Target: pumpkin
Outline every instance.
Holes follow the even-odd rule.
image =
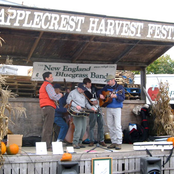
[[[6,146],[4,142],[1,142],[1,154],[3,155],[6,151]]]
[[[71,161],[72,159],[72,154],[68,153],[64,153],[62,156],[61,161]]]
[[[8,155],[14,155],[18,153],[19,151],[19,146],[16,144],[12,144],[8,146],[6,151]]]
[[[173,147],[174,145],[174,137],[170,137],[166,140],[169,142],[173,142]]]

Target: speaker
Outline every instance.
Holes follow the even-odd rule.
[[[161,160],[160,158],[152,157],[144,157],[140,158],[140,168],[141,174],[161,174]]]
[[[58,174],[79,174],[79,171],[78,162],[74,162],[70,161],[71,162],[58,162]]]

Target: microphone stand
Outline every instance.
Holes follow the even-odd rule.
[[[98,147],[109,151],[113,152],[113,150],[100,146],[98,142],[95,147],[87,151],[87,153],[88,153],[93,150],[97,148]]]

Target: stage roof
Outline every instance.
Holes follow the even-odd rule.
[[[69,63],[105,64],[117,64],[117,70],[142,70],[163,54],[174,45],[174,24],[170,23],[158,22],[133,19],[120,18],[114,17],[81,13],[68,12],[35,8],[31,8],[18,6],[0,5],[0,37],[6,41],[0,49],[0,63],[4,64],[7,58],[13,59],[13,65],[21,65],[32,66],[34,62],[46,62]]]

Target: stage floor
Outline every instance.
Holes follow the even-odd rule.
[[[93,144],[95,145],[93,147],[89,147],[88,144],[82,144],[86,146],[85,148],[75,149],[74,150],[75,154],[86,153],[103,153],[107,152],[107,153],[111,151],[112,150],[114,152],[126,152],[130,151],[128,152],[134,151],[133,148],[133,144],[122,144],[122,149],[120,150],[111,149],[107,149],[107,147],[99,146],[98,148],[97,144]],[[22,147],[21,151],[21,155],[35,155],[36,153],[36,147],[32,146],[34,147]],[[63,145],[63,149],[64,153],[66,151],[68,146],[67,147],[64,143]],[[53,154],[53,152],[51,151],[47,151],[48,156],[49,155]],[[111,144],[107,144],[108,147]],[[96,148],[93,150],[91,149]],[[18,155],[20,155],[19,153]],[[89,151],[91,152],[88,152]]]

